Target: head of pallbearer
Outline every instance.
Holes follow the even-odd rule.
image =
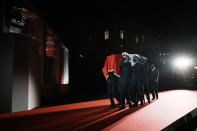
[[[129,62],[130,60],[129,54],[127,52],[123,52],[122,54],[123,60],[123,62]]]

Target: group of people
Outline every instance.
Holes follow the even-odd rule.
[[[114,100],[114,96],[116,98],[120,106],[120,110],[124,109],[125,107],[125,99],[130,108],[133,106],[138,106],[139,101],[142,106],[145,102],[144,94],[146,94],[146,97],[149,104],[150,102],[150,95],[148,94],[152,93],[152,100],[157,99],[158,99],[158,90],[159,70],[157,69],[155,64],[151,64],[147,58],[138,54],[129,54],[126,52],[121,53],[123,54],[115,54],[111,55],[106,58],[105,64],[102,70],[107,82],[108,92],[109,98],[111,103],[110,107],[114,107],[115,105]]]

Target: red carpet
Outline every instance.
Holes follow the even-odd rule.
[[[143,106],[141,106],[129,109],[128,106],[125,110],[119,111],[118,107],[112,108],[108,108],[109,103],[109,99],[93,101],[72,104],[52,107],[36,109],[27,111],[12,113],[4,114],[0,114],[0,129],[7,130],[44,130],[102,130],[130,130],[160,130],[167,126],[176,120],[197,107],[197,91],[176,90],[172,91],[163,92],[159,93],[159,99]]]
[[[126,131],[140,131],[144,130],[149,131],[157,131],[162,129],[169,125],[178,119],[191,111],[197,107],[197,91],[177,90],[173,90],[175,91],[169,91],[160,93],[159,95],[159,99],[145,107],[127,116],[123,119],[115,123],[104,129],[104,131],[110,130],[115,131],[123,130]]]

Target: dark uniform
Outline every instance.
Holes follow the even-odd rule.
[[[143,103],[143,99],[144,95],[141,87],[140,74],[142,67],[140,63],[136,63],[132,69],[132,80],[134,92],[133,97],[134,102],[137,107],[138,104],[139,99],[141,102],[142,103]]]
[[[143,93],[144,94],[144,92],[145,92],[147,100],[148,100],[148,103],[150,103],[149,87],[148,81],[149,77],[148,73],[149,69],[149,65],[148,61],[145,61],[141,66],[142,68],[140,76],[141,84],[141,90]],[[144,96],[143,97],[142,99],[144,99]]]
[[[111,106],[114,106],[115,104],[113,98],[114,97],[116,97],[117,101],[120,102],[120,98],[118,93],[117,92],[117,88],[119,87],[117,87],[119,83],[118,82],[119,78],[115,75],[114,76],[114,72],[110,72],[108,73],[109,77],[107,79],[108,91],[109,99],[110,97]]]
[[[158,99],[158,84],[159,74],[159,70],[157,69],[153,69],[155,70],[150,70],[149,73],[149,80],[150,88],[152,95],[154,101],[156,95],[156,99]]]
[[[130,74],[131,78],[130,76],[130,82],[129,95],[131,102],[135,104],[135,106],[138,102],[137,101],[137,91],[135,85],[136,81],[135,76],[135,74],[132,66],[131,69]]]
[[[128,91],[130,87],[130,76],[131,76],[130,74],[131,70],[130,72],[131,68],[131,63],[129,62],[121,62],[120,65],[120,76],[119,81],[120,85],[120,89],[121,107],[120,109],[124,109],[125,107],[125,97],[127,101],[127,102],[129,105],[130,108],[131,106],[131,101],[129,97],[129,91]]]

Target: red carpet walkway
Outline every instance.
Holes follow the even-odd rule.
[[[103,130],[105,131],[109,130],[114,131],[121,131],[119,130],[130,131],[157,131],[162,129],[169,125],[178,119],[191,111],[196,108],[197,108],[197,91],[176,90],[172,91],[169,91],[160,93],[159,96],[159,100],[158,100],[139,110],[127,116],[121,120],[106,128]]]
[[[95,130],[93,131],[100,130],[125,130],[160,130],[164,128],[197,107],[197,91],[175,90],[171,91],[163,92],[159,93],[159,99],[143,106],[135,107],[129,109],[128,106],[125,110],[119,111],[118,107],[110,108],[108,107],[109,103],[109,99],[93,101],[72,104],[52,107],[36,109],[27,111],[12,113],[4,114],[0,114],[0,129],[5,130],[54,130]]]

